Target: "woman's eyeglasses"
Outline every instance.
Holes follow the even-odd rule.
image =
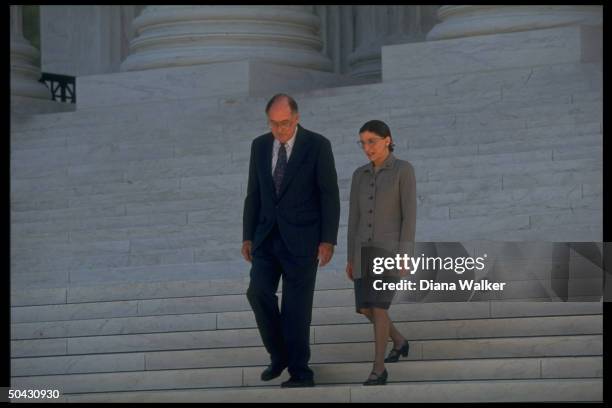
[[[365,141],[365,142],[360,140],[356,143],[363,149],[366,145],[368,146],[372,146],[379,142],[380,141],[384,139],[382,138],[378,138],[374,139],[370,139]]]

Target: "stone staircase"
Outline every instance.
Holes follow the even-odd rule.
[[[390,382],[386,387],[361,387],[373,360],[372,325],[355,312],[352,285],[344,275],[348,198],[352,171],[366,161],[356,143],[359,126],[376,117],[390,124],[398,156],[414,163],[417,180],[417,241],[487,240],[602,241],[602,65],[574,63],[415,79],[316,90],[294,94],[300,107],[302,126],[326,135],[332,141],[341,192],[341,218],[338,244],[333,261],[318,272],[311,332],[312,364],[318,388],[289,390],[277,387],[287,376],[262,384],[258,375],[268,363],[245,295],[249,266],[239,256],[243,207],[251,139],[267,131],[263,109],[268,98],[206,98],[80,109],[73,112],[13,117],[11,133],[11,385],[12,389],[58,389],[64,402],[105,401],[320,401],[367,402],[602,401],[602,303],[499,302],[394,304],[390,314],[412,345],[408,359],[388,366]]]

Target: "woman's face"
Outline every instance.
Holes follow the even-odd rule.
[[[360,134],[360,143],[362,146],[364,153],[369,160],[374,162],[378,164],[382,162],[386,157],[389,152],[388,146],[390,142],[390,138],[388,137],[383,138],[375,133],[369,131],[365,131]]]

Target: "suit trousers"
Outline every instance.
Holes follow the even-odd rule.
[[[264,345],[271,358],[271,364],[275,367],[282,367],[286,365],[292,378],[301,379],[313,379],[313,371],[307,366],[310,358],[309,338],[316,274],[318,265],[317,254],[305,257],[297,257],[290,253],[282,239],[277,224],[263,241],[253,252],[249,287],[247,291],[247,297],[254,313],[259,331]],[[276,294],[281,276],[283,280],[281,305],[279,310],[278,298]]]

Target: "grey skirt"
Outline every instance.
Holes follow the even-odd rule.
[[[396,291],[386,290],[375,290],[373,286],[374,280],[368,277],[354,280],[354,288],[356,312],[360,313],[359,309],[366,308],[372,308],[374,307],[388,310],[395,295]],[[401,278],[386,276],[381,278],[380,279],[384,282],[399,282]]]

